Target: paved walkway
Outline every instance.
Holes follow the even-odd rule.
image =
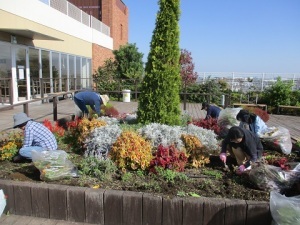
[[[89,223],[84,223],[74,222],[59,220],[50,219],[33,217],[26,216],[14,215],[10,214],[12,215],[2,215],[0,218],[0,224],[3,225],[93,225]]]
[[[47,119],[53,122],[53,105],[51,102],[42,104],[39,100],[38,102],[34,102],[29,104],[29,114],[28,116],[37,121],[41,122]],[[8,130],[13,127],[13,115],[20,112],[23,112],[23,106],[17,106],[12,109],[0,112],[0,131]],[[74,104],[73,100],[69,99],[65,99],[58,102],[57,113],[58,111],[58,119],[67,118],[65,117],[70,117],[75,114],[76,110],[75,104]],[[126,102],[110,101],[110,103],[117,109],[120,114],[126,113],[132,113],[136,112],[138,106],[138,102]],[[186,105],[186,111],[194,118],[204,118],[206,112],[200,109],[202,104],[190,103]],[[184,105],[181,103],[181,109],[184,110]]]

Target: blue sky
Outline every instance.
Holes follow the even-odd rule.
[[[300,73],[300,0],[181,0],[181,14],[179,23],[180,27],[180,48],[186,49],[192,53],[193,60],[196,72],[238,72],[261,73]],[[155,26],[156,16],[158,9],[158,0],[122,0],[129,7],[129,43],[136,43],[138,50],[144,54],[144,62],[146,62],[149,51],[152,34]]]

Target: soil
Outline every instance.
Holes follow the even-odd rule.
[[[228,157],[228,163],[229,169],[226,169],[223,163],[219,160],[218,156],[210,156],[210,163],[203,168],[197,169],[186,169],[184,173],[188,176],[188,179],[181,179],[178,177],[168,180],[159,178],[155,176],[144,175],[138,172],[127,173],[127,175],[115,174],[111,180],[102,181],[88,176],[79,175],[79,177],[62,179],[54,181],[45,181],[48,183],[66,185],[106,189],[123,190],[143,192],[154,193],[159,195],[172,197],[177,196],[183,197],[192,196],[215,197],[234,199],[252,200],[259,201],[269,201],[270,192],[267,190],[260,190],[251,182],[247,173],[238,176],[234,171],[235,159]],[[0,179],[35,182],[45,182],[40,179],[40,171],[36,168],[32,162],[22,163],[16,163],[5,161],[0,162]],[[284,192],[288,196],[300,195],[299,183]],[[75,155],[71,156],[72,162],[77,166],[76,162],[80,161],[80,157]],[[298,155],[297,161],[300,161]]]

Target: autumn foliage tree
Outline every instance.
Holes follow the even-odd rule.
[[[190,52],[189,51],[185,49],[181,49],[180,60],[179,58],[180,68],[181,66],[180,71],[183,87],[187,86],[187,85],[195,83],[198,76],[197,72],[194,72],[194,68],[195,66],[193,62],[193,59]]]

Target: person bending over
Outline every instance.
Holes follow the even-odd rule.
[[[206,120],[210,118],[215,118],[216,120],[219,116],[221,109],[220,107],[213,105],[207,104],[209,103],[204,102],[203,104],[202,102],[202,109],[200,110],[206,110],[207,112],[205,119]]]
[[[267,126],[265,123],[259,116],[249,112],[249,111],[243,109],[241,110],[240,110],[236,117],[237,120],[240,121],[240,125],[238,126],[248,129],[258,135],[258,136],[266,131],[268,127]]]
[[[106,95],[100,95],[99,93],[92,91],[83,91],[76,93],[74,96],[74,101],[75,103],[79,108],[83,114],[84,115],[88,115],[89,113],[88,108],[85,106],[89,105],[93,111],[95,111],[100,117],[100,110],[101,104],[102,104],[106,105],[109,100],[109,97]]]

